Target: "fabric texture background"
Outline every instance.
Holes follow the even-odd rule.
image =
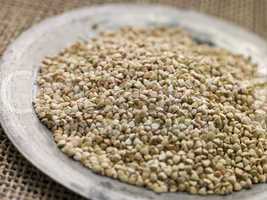
[[[74,200],[83,198],[66,189],[42,173],[27,161],[15,148],[8,139],[4,132],[0,126],[0,199],[3,200],[29,200],[33,199],[36,200],[50,199],[61,200]],[[101,0],[95,0],[91,1],[87,0],[0,0],[0,57],[8,45],[22,32],[34,24],[50,16],[56,15],[75,8],[97,4],[126,2],[114,0],[105,1]],[[254,32],[267,39],[267,0],[163,0],[155,1],[157,0],[144,1],[126,1],[128,2],[147,3],[156,3],[165,4],[181,8],[189,8],[218,17],[242,26],[246,29]]]

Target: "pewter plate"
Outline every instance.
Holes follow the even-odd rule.
[[[251,56],[253,61],[259,64],[259,74],[267,75],[266,63],[267,47],[265,41],[254,35],[236,26],[190,10],[179,10],[157,5],[139,5],[117,4],[78,9],[46,20],[26,31],[8,47],[1,61],[1,88],[0,92],[1,122],[4,129],[9,138],[18,149],[29,161],[43,172],[61,184],[85,197],[95,200],[157,200],[161,199],[176,200],[199,200],[203,199],[218,200],[251,200],[255,199],[260,200],[267,199],[267,184],[259,184],[251,190],[243,191],[226,196],[210,196],[206,197],[191,195],[183,193],[172,193],[156,194],[145,189],[129,185],[110,178],[97,175],[71,159],[60,152],[53,141],[49,130],[42,125],[36,116],[32,106],[36,89],[35,80],[37,71],[41,61],[45,56],[53,55],[78,40],[86,40],[95,35],[101,30],[108,30],[127,25],[138,26],[180,26],[190,31],[194,38],[199,41],[210,42],[218,46],[226,48],[234,52]],[[98,29],[94,29],[97,23]]]

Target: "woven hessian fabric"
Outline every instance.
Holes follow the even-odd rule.
[[[33,166],[22,156],[11,143],[0,127],[0,200],[21,200],[32,199],[37,200],[42,199],[68,200],[83,199],[83,198],[66,189],[62,186],[56,183]],[[0,0],[0,57],[6,48],[20,33],[34,24],[50,16],[56,15],[69,10],[75,8],[97,4],[119,2],[123,1],[106,1],[96,0],[92,1],[82,0]],[[158,3],[165,4],[182,8],[189,8],[225,19],[256,33],[262,37],[267,38],[267,0],[178,0],[174,1],[170,0],[160,1],[127,1],[127,2],[150,3]]]

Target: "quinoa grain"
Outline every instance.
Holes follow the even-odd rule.
[[[97,173],[118,179],[129,184],[146,187],[156,192],[169,192],[183,191],[195,194],[226,194],[246,188],[251,188],[253,183],[266,182],[267,170],[267,154],[266,111],[254,103],[258,102],[255,87],[244,86],[244,82],[256,76],[256,66],[248,59],[219,48],[196,44],[187,33],[177,28],[151,28],[147,29],[126,27],[113,32],[103,32],[87,43],[77,43],[67,48],[56,56],[44,59],[37,81],[39,88],[34,106],[39,119],[53,132],[55,141],[63,152]]]

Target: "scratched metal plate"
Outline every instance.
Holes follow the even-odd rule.
[[[145,5],[120,5],[116,4],[80,9],[55,17],[46,20],[25,32],[9,46],[2,59],[0,68],[1,80],[0,102],[1,114],[1,122],[4,129],[9,138],[23,155],[38,168],[46,174],[61,184],[85,197],[95,200],[137,200],[146,199],[157,200],[161,199],[172,200],[199,200],[203,199],[218,200],[254,200],[267,200],[267,184],[261,184],[248,191],[243,191],[227,196],[212,196],[204,197],[191,195],[183,193],[165,193],[159,195],[145,189],[133,186],[105,177],[97,175],[66,156],[58,150],[52,139],[50,132],[39,122],[34,112],[32,105],[36,89],[35,82],[36,73],[42,59],[46,56],[55,54],[65,47],[78,40],[86,40],[97,33],[93,28],[97,23],[100,30],[116,29],[121,26],[129,25],[138,26],[155,26],[159,25],[174,26],[181,26],[189,30],[196,39],[201,42],[205,41],[230,50],[234,52],[251,56],[253,61],[259,64],[259,73],[266,75],[267,51],[266,42],[254,35],[236,26],[190,10],[177,10],[169,7]]]

